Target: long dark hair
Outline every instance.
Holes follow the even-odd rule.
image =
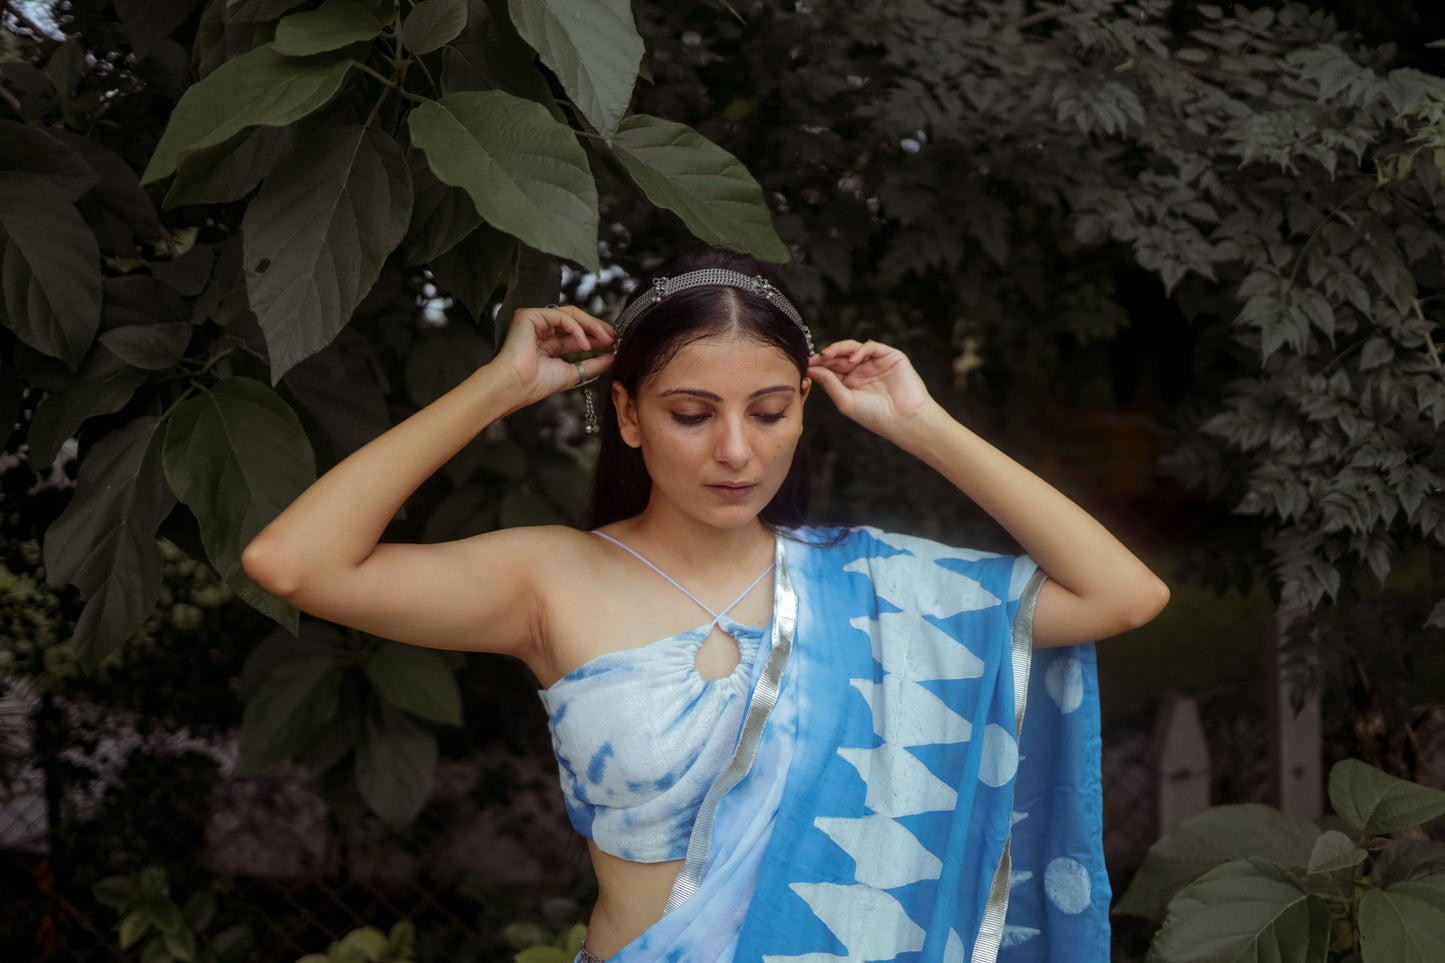
[[[598,385],[602,410],[601,445],[593,480],[587,525],[595,528],[640,514],[649,502],[652,485],[640,450],[628,446],[621,438],[615,406],[611,402],[610,383],[620,384],[634,400],[642,386],[659,371],[688,343],[720,335],[735,335],[780,348],[797,367],[801,377],[806,375],[808,364],[807,340],[801,328],[763,297],[746,290],[723,286],[693,288],[666,297],[629,326],[610,372],[610,382]],[[722,249],[710,249],[669,259],[643,277],[628,302],[643,295],[658,277],[676,278],[688,272],[710,268],[728,269],[765,278],[793,302],[774,272],[748,256]],[[760,520],[773,527],[797,527],[805,521],[808,504],[808,478],[805,449],[801,439],[786,478],[776,495],[760,513]]]

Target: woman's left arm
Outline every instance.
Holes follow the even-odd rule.
[[[829,346],[810,360],[809,376],[821,385],[843,414],[923,460],[949,480],[1003,526],[1049,577],[1040,594],[1032,626],[1036,647],[1066,645],[1103,639],[1152,620],[1169,600],[1169,588],[1103,526],[1056,489],[952,418],[930,395],[903,352],[874,342],[843,341]]]

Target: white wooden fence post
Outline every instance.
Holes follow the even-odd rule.
[[[1157,831],[1161,837],[1179,822],[1209,807],[1211,779],[1208,748],[1195,700],[1172,691],[1165,693],[1156,718],[1155,739],[1155,760],[1157,796]]]
[[[1275,613],[1268,623],[1266,655],[1270,780],[1271,799],[1282,811],[1306,818],[1315,818],[1323,812],[1323,782],[1321,715],[1318,691],[1312,695],[1298,714],[1290,703],[1290,684],[1283,670],[1282,644],[1297,613]]]

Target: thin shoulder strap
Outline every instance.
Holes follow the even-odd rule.
[[[776,562],[771,564],[736,598],[720,612],[715,612],[691,592],[649,560],[624,543],[600,531],[594,529],[592,533],[624,549],[665,579],[694,602],[711,616],[715,624],[750,593],[775,567]]]

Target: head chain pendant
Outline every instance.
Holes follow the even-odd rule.
[[[765,278],[727,269],[709,268],[686,273],[674,278],[660,277],[655,279],[650,289],[634,299],[618,318],[614,326],[614,351],[620,350],[627,329],[654,306],[670,295],[694,288],[709,286],[727,286],[750,292],[765,299],[796,324],[805,336],[809,357],[815,353],[810,331],[798,311],[776,287]]]

